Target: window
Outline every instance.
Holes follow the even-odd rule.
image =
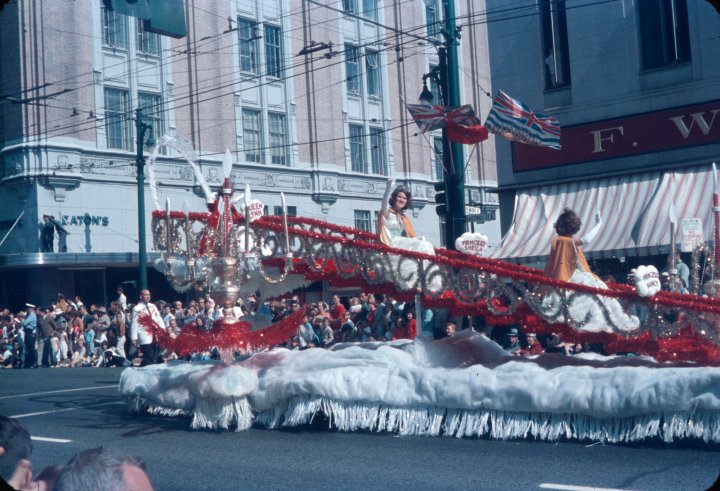
[[[359,60],[360,56],[359,48],[350,44],[346,44],[345,46],[346,68],[347,92],[351,94],[360,94],[361,89],[360,68]]]
[[[358,0],[343,0],[343,9],[345,13],[355,14],[358,12],[357,5]]]
[[[426,1],[425,6],[426,22],[427,36],[433,38],[439,38],[441,33],[441,19],[439,14],[438,1]]]
[[[446,232],[446,220],[444,216],[440,216],[439,219],[439,223],[440,237],[441,247],[447,247]]]
[[[244,157],[247,162],[263,163],[262,142],[262,132],[261,115],[260,111],[248,109],[242,109],[243,145]]]
[[[355,228],[361,230],[370,232],[372,231],[371,216],[370,211],[364,210],[354,210],[354,218]]]
[[[258,43],[257,28],[255,22],[238,17],[239,56],[240,66],[240,71],[257,74],[258,62],[257,64]]]
[[[272,164],[284,165],[288,165],[287,154],[286,125],[286,119],[284,114],[272,113],[268,113],[269,126],[269,130],[271,161]]]
[[[387,175],[386,166],[386,155],[384,130],[381,128],[375,128],[371,127],[370,130],[371,158],[372,171],[374,174]]]
[[[116,48],[127,49],[128,47],[127,30],[127,17],[114,11],[103,8],[102,10],[103,32],[103,44]]]
[[[142,93],[138,93],[138,98],[139,106],[142,111],[143,122],[151,127],[155,139],[159,139],[163,135],[164,131],[162,115],[162,100],[160,96],[155,94]],[[145,136],[148,136],[147,131]]]
[[[142,53],[147,54],[156,55],[160,54],[161,46],[160,36],[158,34],[150,32],[145,29],[144,22],[140,19],[136,19],[137,35],[137,50]]]
[[[267,76],[281,78],[282,76],[282,57],[281,32],[279,27],[265,25],[265,34],[264,38],[265,42],[266,68],[266,72]]]
[[[439,85],[436,77],[428,77],[429,85],[429,90],[433,96],[432,105],[443,105],[443,101],[441,95]],[[435,71],[438,67],[434,65],[430,65],[429,69],[429,73]]]
[[[565,0],[541,0],[540,7],[541,11],[542,35],[544,59],[545,88],[548,89],[570,85],[569,53],[565,4]]]
[[[678,63],[690,61],[691,57],[690,50],[687,4],[686,0],[638,0],[638,7],[642,53],[642,69],[651,69],[674,65]]]
[[[351,163],[352,171],[367,174],[367,166],[364,141],[363,126],[350,124],[349,127],[350,145]]]
[[[125,149],[130,149],[130,132],[131,118],[128,112],[128,92],[124,90],[105,88],[105,126],[108,148]]]
[[[435,175],[438,181],[444,179],[443,154],[443,142],[442,138],[437,137],[433,139],[433,159]]]
[[[287,215],[290,216],[297,216],[297,207],[295,206],[288,206],[286,207],[287,211]],[[274,215],[277,216],[282,216],[282,207],[280,206],[274,206]],[[267,215],[267,210],[266,213]]]
[[[377,15],[378,9],[377,4],[377,0],[363,0],[363,15],[367,18],[373,20],[377,20]]]
[[[367,92],[369,96],[380,98],[381,96],[381,84],[380,77],[379,56],[378,52],[367,50],[365,59],[366,63]]]

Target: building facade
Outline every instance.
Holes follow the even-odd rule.
[[[115,285],[136,280],[138,242],[137,147],[136,109],[156,140],[171,134],[176,144],[161,147],[152,167],[160,199],[169,198],[177,210],[187,200],[191,210],[204,211],[204,200],[187,159],[189,154],[210,186],[220,186],[222,158],[227,147],[233,156],[235,183],[239,190],[247,183],[271,214],[279,211],[281,190],[296,214],[373,231],[388,176],[409,186],[413,194],[412,219],[418,234],[441,246],[441,224],[436,214],[432,183],[442,179],[441,134],[420,134],[404,106],[418,101],[423,75],[439,64],[437,46],[442,40],[442,1],[348,0],[329,2],[306,0],[268,0],[184,1],[187,36],[178,40],[147,31],[142,21],[108,8],[102,0],[68,2],[35,2],[14,0],[0,9],[0,190],[5,204],[0,213],[0,261],[0,304],[44,303],[58,292],[81,294],[93,302],[113,298]],[[488,114],[490,74],[485,23],[467,23],[460,44],[461,101],[472,104],[480,115]],[[497,180],[493,139],[465,149],[467,204],[497,208]],[[59,252],[55,235],[54,252],[41,252],[43,215],[51,215],[68,231],[66,252]],[[484,1],[457,1],[456,16],[474,18],[484,11]],[[499,240],[499,220],[473,225],[497,244]],[[161,276],[150,274],[152,288],[166,289]],[[145,216],[156,206],[146,197]],[[144,145],[146,157],[153,147],[147,140]]]
[[[585,224],[592,224],[595,212],[600,209],[605,224],[599,238],[585,248],[597,263],[607,263],[608,272],[622,275],[633,265],[655,261],[660,266],[671,245],[671,209],[676,210],[675,242],[680,249],[689,223],[700,224],[705,241],[713,237],[711,164],[720,157],[720,64],[716,63],[720,52],[720,15],[709,2],[678,0],[646,0],[572,4],[563,0],[541,0],[528,7],[499,14],[488,24],[493,87],[527,103],[535,112],[556,117],[562,126],[561,151],[498,140],[497,149],[503,242],[494,254],[497,258],[540,263],[548,252],[553,223],[565,206],[577,210]],[[505,2],[488,1],[488,10],[501,9]]]

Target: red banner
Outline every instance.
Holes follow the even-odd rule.
[[[621,118],[562,128],[561,141],[562,150],[558,150],[542,147],[513,143],[513,170],[519,172],[637,155],[672,149],[716,143],[720,143],[720,101],[705,103]]]

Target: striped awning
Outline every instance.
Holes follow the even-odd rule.
[[[670,231],[671,227],[669,209],[672,203],[676,207],[678,222],[675,239],[678,246],[682,239],[681,221],[685,218],[700,218],[706,242],[712,239],[714,228],[712,212],[712,204],[713,182],[711,165],[700,169],[683,170],[664,174],[662,180],[652,201],[647,208],[637,236],[637,247],[644,248],[653,248],[659,245],[666,246],[671,242]]]
[[[539,187],[524,190],[516,196],[515,209],[512,225],[500,244],[490,255],[495,258],[526,261],[536,261],[549,253],[550,241],[555,233],[553,225],[564,208],[573,209],[581,218],[583,225],[577,236],[582,237],[592,226],[596,210],[600,209],[603,219],[603,226],[597,237],[584,248],[589,257],[633,256],[659,253],[670,245],[670,227],[668,208],[671,202],[675,204],[678,218],[702,218],[706,240],[712,235],[712,188],[713,186],[710,165],[666,173],[655,172]],[[681,241],[681,233],[678,226],[676,241]]]

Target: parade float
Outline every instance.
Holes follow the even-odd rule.
[[[707,295],[675,293],[659,289],[659,277],[655,268],[637,268],[634,285],[612,283],[600,288],[546,278],[540,270],[490,258],[438,248],[431,254],[393,248],[380,243],[376,234],[301,216],[263,216],[261,203],[251,198],[249,187],[237,197],[229,152],[224,160],[225,180],[217,195],[209,189],[187,148],[185,154],[205,194],[209,211],[173,211],[167,201],[163,208],[150,171],[152,195],[157,209],[152,214],[154,248],[165,253],[156,265],[179,292],[192,288],[209,292],[224,310],[210,330],[185,329],[172,337],[148,318],[140,319],[162,346],[183,355],[215,347],[223,354],[221,361],[171,363],[124,370],[119,387],[134,411],[192,418],[191,428],[243,430],[255,425],[271,428],[301,425],[323,416],[331,427],[346,431],[363,430],[396,432],[405,435],[489,436],[493,438],[587,439],[614,442],[660,438],[666,442],[688,438],[720,443],[720,299],[716,298],[715,250],[698,248],[695,267],[703,276]],[[396,301],[416,302],[424,309],[446,309],[454,316],[481,316],[488,326],[518,325],[524,332],[559,333],[568,340],[598,344],[605,354],[510,356],[484,335],[468,330],[446,339],[337,344],[328,349],[289,350],[283,346],[298,331],[299,312],[274,325],[235,316],[237,299],[259,291],[265,298],[284,294],[306,283],[321,280],[332,285],[391,295]],[[615,298],[628,312],[643,313],[638,327],[615,325],[605,309],[604,298]],[[585,330],[591,312],[606,318],[606,328]],[[179,146],[176,138],[166,136],[163,144]]]

